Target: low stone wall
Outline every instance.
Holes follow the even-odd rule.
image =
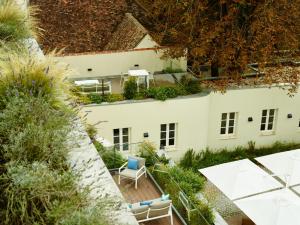
[[[82,189],[86,188],[90,189],[89,196],[91,199],[91,204],[95,204],[99,199],[104,198],[109,201],[112,201],[112,207],[107,216],[114,222],[113,224],[139,225],[138,224],[135,218],[127,209],[127,205],[121,193],[93,144],[85,131],[85,129],[80,120],[74,121],[74,128],[70,134],[70,143],[69,162],[74,173],[79,175],[79,187]]]

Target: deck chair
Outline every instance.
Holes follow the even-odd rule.
[[[155,199],[151,201],[153,203],[150,205],[142,205],[141,207],[140,203],[136,203],[132,204],[132,208],[130,210],[136,218],[139,223],[158,219],[166,217],[170,217],[170,224],[173,225],[172,205],[172,201],[170,200],[162,201],[160,197],[159,199]]]
[[[147,176],[145,164],[145,160],[144,158],[129,156],[128,159],[129,160],[130,158],[138,161],[138,164],[136,169],[131,169],[125,166],[129,165],[128,164],[128,161],[122,165],[119,169],[118,185],[119,183],[119,186],[121,182],[121,178],[125,178],[134,180],[135,182],[135,189],[137,189],[137,184],[138,180],[144,173],[146,178]]]

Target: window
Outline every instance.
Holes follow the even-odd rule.
[[[232,137],[235,133],[235,127],[236,121],[235,123],[237,113],[233,112],[229,112],[231,113],[222,113],[221,118],[221,123],[220,134],[223,135],[232,135]]]
[[[273,131],[274,129],[275,118],[276,114],[276,110],[274,109],[265,109],[267,110],[262,110],[261,126],[260,129],[262,131]]]
[[[114,145],[118,150],[125,151],[129,150],[129,128],[121,128],[119,129],[114,129],[113,132],[113,139]]]
[[[176,129],[176,125],[175,123],[172,123],[168,124],[161,124],[160,141],[160,148],[163,149],[167,146],[175,146]]]

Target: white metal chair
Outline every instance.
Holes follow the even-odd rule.
[[[147,176],[145,164],[145,159],[143,158],[131,156],[129,156],[128,159],[130,158],[134,159],[138,161],[138,166],[137,170],[126,168],[128,167],[124,167],[128,164],[128,161],[122,165],[119,169],[118,185],[119,184],[120,186],[121,181],[121,177],[134,180],[135,182],[135,189],[137,189],[137,184],[138,180],[144,173],[146,178]]]

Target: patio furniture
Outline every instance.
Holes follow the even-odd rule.
[[[140,177],[145,174],[145,177],[147,177],[146,169],[145,164],[145,160],[144,158],[129,156],[128,159],[128,161],[122,165],[119,169],[118,185],[119,184],[120,186],[121,178],[121,177],[134,180],[135,182],[135,189],[137,189],[137,182]],[[136,162],[136,165],[133,164]]]
[[[138,88],[138,92],[139,90],[139,86],[140,80],[143,80],[147,89],[149,88],[149,75],[150,75],[148,71],[143,69],[135,69],[133,70],[129,70],[128,72],[128,76],[135,77],[136,79],[137,86]]]
[[[148,201],[146,201],[152,203],[148,205],[141,205],[141,203],[140,202],[132,204],[130,209],[133,214],[136,218],[139,223],[166,217],[170,217],[170,221],[171,225],[173,225],[172,205],[172,201],[170,200],[162,200],[162,198],[158,198]]]

